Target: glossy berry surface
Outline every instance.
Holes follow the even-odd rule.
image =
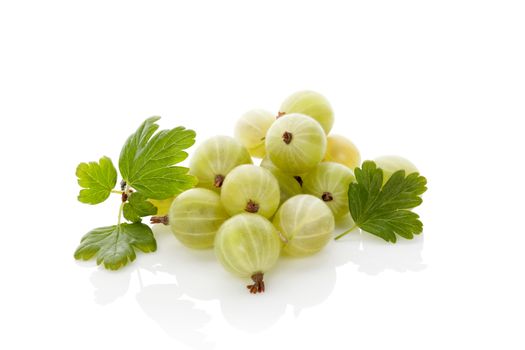
[[[334,229],[334,217],[331,211],[323,201],[311,195],[306,195],[302,194],[291,198],[284,203],[279,209],[273,220],[273,223],[277,230],[285,237],[286,241],[283,246],[283,253],[288,255],[301,257],[313,254],[321,250],[328,242]]]
[[[281,170],[286,173],[293,175],[299,175],[307,172],[317,165],[321,161],[325,154],[326,150],[326,137],[323,130],[318,122],[307,116],[300,114],[288,114],[276,120],[269,129],[266,138],[266,152],[272,162]]]

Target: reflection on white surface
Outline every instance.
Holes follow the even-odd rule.
[[[206,265],[206,260],[214,261],[213,251],[195,251],[189,251],[190,255],[183,247],[173,247],[174,243],[178,244],[167,227],[156,225],[154,229],[158,245],[157,253],[145,254],[138,253],[137,260],[119,271],[109,271],[99,268],[92,274],[91,281],[95,288],[95,302],[103,305],[114,301],[126,294],[129,288],[132,276],[139,285],[139,289],[136,295],[137,302],[146,315],[158,324],[163,331],[173,338],[195,349],[210,349],[214,347],[214,343],[206,339],[206,335],[202,330],[211,319],[210,315],[205,311],[196,307],[195,302],[183,298],[190,295],[178,284],[180,271],[187,271],[192,276],[197,288],[202,287],[209,291],[211,284],[206,283],[206,279],[202,278],[205,268],[200,267],[201,271],[194,273],[190,272],[198,268],[200,264]],[[154,274],[165,272],[175,276],[178,283],[165,283],[144,285],[141,276],[145,271]],[[174,250],[178,254],[173,254]]]
[[[110,273],[104,273],[98,268],[91,276],[90,280],[95,288],[94,295],[95,302],[101,305],[112,303],[128,291],[131,278],[132,270],[130,269],[124,269]]]
[[[303,309],[320,304],[332,293],[336,283],[336,267],[352,262],[356,265],[358,271],[373,275],[389,270],[401,272],[410,271],[419,271],[425,268],[421,256],[423,245],[423,237],[417,237],[413,240],[400,239],[396,245],[389,244],[376,237],[356,230],[337,242],[331,241],[325,249],[313,256],[299,259],[283,257],[275,268],[265,275],[267,291],[260,295],[251,295],[244,287],[250,280],[237,278],[224,271],[215,258],[213,250],[192,250],[184,247],[176,240],[167,227],[158,225],[153,228],[158,244],[158,252],[151,254],[139,254],[137,260],[122,270],[114,273],[99,268],[93,274],[91,280],[95,288],[95,301],[100,304],[107,304],[116,300],[128,291],[132,275],[139,280],[140,288],[135,298],[146,315],[155,321],[167,334],[194,348],[207,349],[213,347],[213,343],[207,339],[203,329],[211,320],[211,316],[205,311],[196,307],[195,302],[184,297],[205,301],[218,300],[225,319],[236,328],[248,331],[260,331],[273,325],[284,315],[289,306],[294,314],[297,318]],[[144,285],[140,277],[145,271],[154,276],[160,273],[167,274],[174,283],[156,283]]]
[[[424,240],[424,235],[415,236],[412,240],[407,240],[399,237],[396,244],[388,243],[377,237],[359,230],[355,230],[337,242],[343,246],[343,250],[348,254],[349,260],[358,266],[358,271],[373,275],[376,275],[387,270],[391,270],[399,272],[416,271],[420,271],[426,268],[423,262],[422,255]]]
[[[143,287],[137,295],[137,301],[146,314],[158,324],[170,336],[196,349],[210,349],[214,347],[214,344],[206,340],[206,336],[200,329],[212,319],[205,311],[196,308],[193,302],[186,300],[181,300],[182,292],[178,285],[174,284],[157,284]]]
[[[320,303],[328,297],[335,286],[336,277],[334,253],[333,249],[327,249],[323,252],[313,257],[302,259],[283,258],[273,270],[267,273],[265,278],[268,291],[262,295],[254,296],[241,289],[241,283],[232,278],[224,278],[233,290],[226,291],[219,296],[223,314],[229,323],[240,329],[251,331],[259,331],[272,325],[284,314],[288,306],[292,307],[296,316],[303,309]],[[243,280],[243,284],[247,283]]]

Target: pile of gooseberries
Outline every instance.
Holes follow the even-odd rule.
[[[334,230],[335,222],[349,215],[348,200],[348,190],[350,183],[355,181],[353,169],[361,164],[360,154],[356,146],[345,136],[330,134],[334,121],[332,107],[325,97],[315,91],[299,91],[287,97],[276,114],[260,109],[254,109],[243,114],[234,127],[234,137],[216,136],[202,142],[190,159],[189,172],[198,179],[197,187],[186,191],[170,201],[154,202],[160,209],[151,222],[168,224],[176,238],[185,246],[196,249],[214,249],[217,258],[227,270],[243,278],[251,278],[254,283],[247,286],[251,294],[265,291],[263,277],[276,263],[281,255],[304,257],[318,252],[326,246]],[[408,173],[418,171],[413,164],[401,157],[385,156],[376,159],[377,164],[385,170],[386,178],[395,171],[403,169]],[[262,159],[258,165],[254,165],[253,158]]]

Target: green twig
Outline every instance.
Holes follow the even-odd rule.
[[[341,238],[352,231],[357,228],[357,226],[355,223],[351,228],[347,230],[335,237],[335,240],[337,240]]]
[[[122,224],[121,223],[121,220],[123,209],[125,202],[122,202],[119,208],[118,219],[118,225]]]

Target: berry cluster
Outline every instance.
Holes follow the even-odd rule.
[[[189,173],[198,179],[197,187],[186,191],[174,199],[165,218],[154,217],[152,221],[169,224],[176,237],[185,245],[191,248],[214,248],[217,258],[227,270],[242,277],[251,277],[253,284],[247,287],[251,293],[264,292],[263,275],[274,266],[281,254],[299,257],[310,255],[320,251],[328,242],[334,229],[335,221],[349,214],[348,199],[348,190],[350,183],[355,181],[353,170],[361,161],[359,151],[351,141],[342,136],[329,134],[333,124],[333,111],[327,99],[314,91],[301,91],[290,96],[283,103],[277,116],[265,110],[251,110],[240,117],[235,126],[235,138],[224,136],[215,136],[203,142],[195,151],[190,160]],[[259,166],[253,164],[252,158],[263,158]],[[383,164],[392,163],[392,158],[385,158]],[[394,164],[392,171],[398,170]]]

